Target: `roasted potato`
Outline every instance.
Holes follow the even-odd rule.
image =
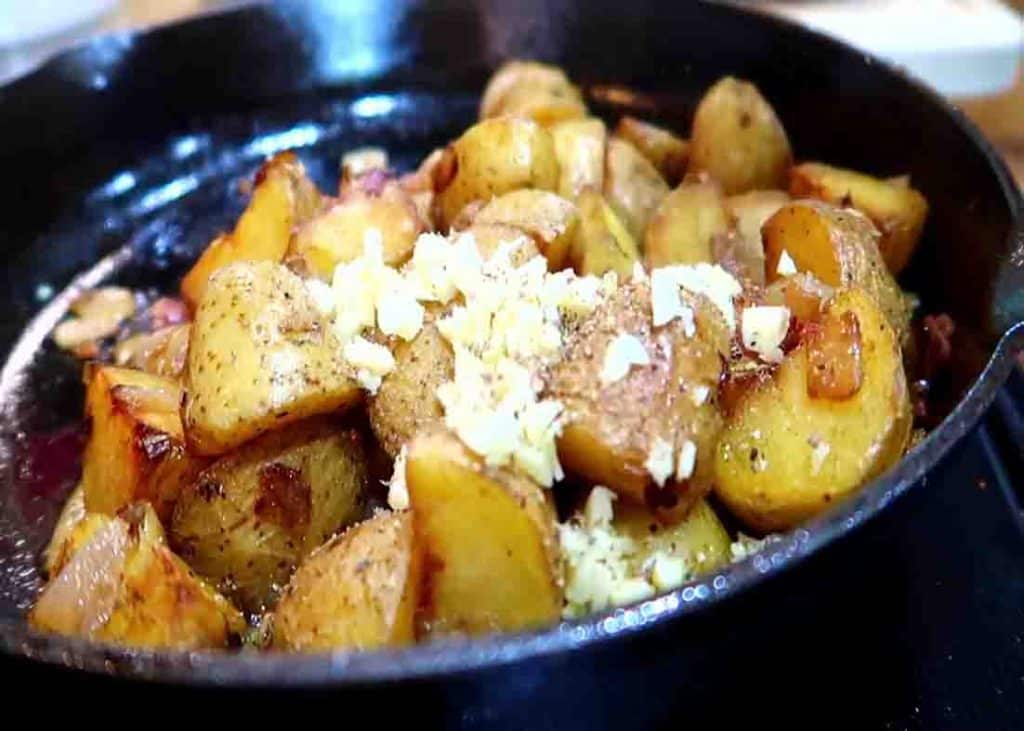
[[[302,226],[296,233],[289,247],[288,260],[297,268],[329,282],[337,265],[359,258],[363,254],[367,236],[379,236],[385,264],[398,266],[411,256],[416,239],[427,227],[420,217],[413,199],[393,180],[371,185],[360,177],[343,191],[339,199]],[[376,172],[367,177],[379,177]]]
[[[207,460],[186,451],[179,410],[182,397],[181,387],[176,381],[136,370],[91,364],[86,369],[86,419],[89,425],[89,434],[84,451],[82,480],[86,510],[112,515],[130,503],[142,500],[150,501],[161,518],[167,518],[180,492],[206,464]]]
[[[520,266],[541,253],[534,239],[521,229],[502,224],[495,224],[473,223],[465,231],[473,235],[480,256],[485,260],[489,259],[503,246],[515,241],[517,245],[510,258],[513,265]]]
[[[188,447],[197,454],[222,454],[263,432],[309,416],[341,410],[360,401],[363,394],[339,356],[341,345],[301,279],[281,265],[270,262],[240,262],[216,272],[200,303],[193,326],[185,376],[186,392],[183,411]]]
[[[162,328],[151,333],[141,333],[122,340],[114,347],[114,360],[117,365],[136,369],[171,379],[179,379],[184,371],[191,329],[190,322]]]
[[[83,486],[80,482],[67,497],[55,524],[48,544],[44,551],[44,567],[48,576],[53,578],[66,561],[66,551],[65,546],[73,536],[77,527],[87,515]]]
[[[245,628],[244,618],[230,603],[203,582],[165,545],[158,518],[147,504],[131,505],[120,517],[95,516],[101,522],[43,590],[28,618],[31,626],[38,630],[144,648],[198,649],[224,647],[231,636],[240,634]]]
[[[548,131],[532,120],[514,117],[500,117],[480,122],[470,128],[452,144],[447,153],[448,161],[439,163],[441,167],[452,169],[452,174],[435,176],[437,213],[437,221],[443,231],[450,227],[465,206],[475,201],[488,201],[492,198],[522,188],[555,191],[559,181],[559,169],[552,139]]]
[[[415,540],[411,512],[382,512],[339,535],[310,555],[293,575],[272,616],[273,646],[280,649],[306,651],[341,649],[364,649],[408,644],[414,641],[414,615],[418,606],[421,585],[422,551]]]
[[[608,141],[605,164],[604,195],[635,240],[642,240],[646,228],[658,205],[669,192],[669,188],[659,172],[632,144],[621,138],[613,136]]]
[[[826,342],[810,337],[788,354],[773,378],[744,394],[722,431],[715,458],[715,488],[718,498],[747,525],[758,531],[786,530],[826,509],[830,503],[851,493],[896,462],[903,454],[912,423],[906,380],[897,335],[871,296],[857,288],[841,290],[827,306],[819,332],[837,332],[833,325],[850,325],[848,342]],[[826,386],[843,389],[835,394],[814,395],[823,376],[827,376]]]
[[[628,116],[621,118],[615,130],[617,136],[628,141],[650,161],[670,185],[676,185],[681,182],[686,172],[689,155],[689,143],[668,130],[653,124]]]
[[[885,180],[854,171],[818,163],[806,163],[795,167],[790,171],[789,184],[790,193],[796,197],[811,197],[839,206],[852,206],[870,218],[881,233],[878,245],[884,260],[892,273],[899,274],[909,261],[920,239],[928,211],[927,199],[904,179]]]
[[[733,252],[750,280],[757,285],[765,285],[765,255],[761,231],[763,223],[791,199],[784,191],[755,190],[728,197],[725,202],[736,236],[736,245]]]
[[[672,264],[692,264],[715,261],[713,243],[716,237],[726,234],[731,226],[721,191],[715,182],[698,182],[685,182],[667,195],[658,206],[646,230],[644,242],[644,259],[648,268],[662,267]]]
[[[569,80],[561,68],[532,61],[522,61],[514,60],[506,63],[491,76],[482,98],[480,108],[480,119],[509,115],[531,118],[542,125],[585,116],[587,111],[580,92]]]
[[[796,201],[783,207],[764,223],[762,233],[766,258],[766,276],[769,283],[788,275],[784,253],[797,271],[809,273],[824,284],[835,288],[857,286],[869,294],[880,307],[902,343],[909,332],[910,309],[907,299],[882,260],[877,244],[879,234],[869,219],[855,211],[839,209],[826,203],[815,201]]]
[[[430,634],[460,632],[471,634],[533,627],[556,621],[563,604],[554,508],[549,493],[527,478],[507,470],[486,468],[455,436],[443,431],[419,434],[407,448],[406,479],[415,532],[425,554],[421,611]]]
[[[640,556],[644,559],[657,554],[685,559],[691,577],[710,572],[729,563],[730,557],[731,538],[715,512],[705,499],[697,501],[683,520],[674,525],[665,525],[645,507],[623,502],[615,506],[614,527],[621,533],[630,537],[641,547]]]
[[[595,118],[563,121],[550,127],[556,157],[559,164],[560,173],[557,191],[564,199],[575,200],[584,189],[589,187],[597,191],[603,190],[605,158],[607,143],[607,131],[602,120]]]
[[[265,163],[256,175],[252,198],[232,232],[218,236],[209,245],[183,279],[181,285],[181,295],[193,311],[197,307],[211,275],[228,264],[238,261],[281,261],[285,256],[293,229],[313,216],[320,206],[319,193],[308,178],[302,165],[293,153],[285,152],[277,155]]]
[[[678,519],[709,490],[713,468],[712,452],[722,422],[713,398],[722,370],[722,354],[728,353],[729,333],[722,316],[705,298],[685,295],[695,318],[693,331],[679,318],[653,329],[650,283],[633,281],[619,288],[583,322],[567,343],[564,360],[553,366],[548,394],[565,405],[565,424],[558,440],[558,455],[565,469],[594,483],[607,486],[627,500],[657,508],[666,520]],[[632,366],[625,376],[609,383],[603,376],[610,346],[622,333],[631,335],[642,343],[650,364]],[[670,463],[660,485],[652,475],[654,458]]]
[[[171,544],[200,575],[209,579],[247,611],[257,611],[270,605],[298,563],[335,532],[358,517],[366,478],[366,457],[359,432],[318,418],[263,435],[210,465],[182,494],[172,517],[170,532]]]
[[[570,251],[570,260],[577,274],[600,276],[613,270],[622,280],[631,275],[634,265],[640,261],[639,249],[633,237],[600,193],[592,189],[586,189],[578,196],[578,207],[580,219]]]
[[[381,445],[392,458],[396,457],[403,446],[418,433],[443,422],[443,409],[436,395],[437,388],[454,377],[454,357],[452,349],[434,324],[427,324],[412,341],[397,343],[394,352],[396,365],[393,371],[384,377],[376,395],[371,400],[369,406],[369,418],[374,433]]]
[[[530,236],[547,259],[550,271],[557,271],[567,266],[570,245],[574,237],[579,218],[577,207],[569,201],[553,193],[534,189],[520,189],[493,199],[476,214],[473,220],[474,224],[511,226],[521,230]]]
[[[790,146],[785,132],[773,109],[752,83],[725,76],[705,93],[693,117],[689,163],[689,172],[706,173],[720,183],[726,194],[731,195],[757,189],[785,189],[787,173],[792,161]]]

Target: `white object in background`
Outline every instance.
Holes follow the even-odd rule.
[[[118,0],[0,0],[0,46],[4,46],[31,42],[63,32],[76,26],[84,24],[97,18],[115,6]]]
[[[999,93],[1011,87],[1021,61],[1024,38],[1024,19],[997,0],[862,0],[843,2],[823,0],[794,3],[778,0],[747,5],[788,18],[845,41],[853,46],[891,61],[946,95],[967,96]]]

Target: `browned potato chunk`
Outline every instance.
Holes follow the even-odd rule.
[[[519,244],[510,257],[512,265],[519,266],[541,253],[534,239],[521,229],[502,224],[494,224],[474,223],[465,230],[473,235],[480,256],[485,260],[489,259],[503,246],[513,242]]]
[[[757,189],[776,189],[785,187],[787,173],[792,161],[790,146],[785,132],[773,109],[752,83],[725,76],[708,90],[697,107],[692,126],[689,166],[691,172],[706,172],[719,182],[726,193],[730,195]]]
[[[894,274],[899,274],[909,261],[920,239],[928,211],[928,201],[904,179],[884,180],[854,171],[816,163],[805,163],[792,169],[789,182],[791,194],[797,197],[811,197],[839,206],[852,206],[869,217],[881,233],[878,245],[886,264]]]
[[[784,191],[756,190],[726,198],[726,207],[729,212],[736,235],[736,245],[733,252],[750,280],[755,284],[761,285],[765,284],[765,255],[761,231],[763,223],[791,199]]]
[[[579,218],[576,205],[553,193],[531,189],[523,189],[507,193],[494,199],[480,210],[474,218],[474,224],[511,226],[520,229],[531,236],[540,250],[547,259],[550,271],[557,271],[567,266],[570,244],[574,237]]]
[[[86,368],[86,418],[91,428],[83,457],[82,481],[87,511],[113,514],[130,503],[142,500],[150,501],[162,519],[168,516],[180,492],[206,464],[206,460],[186,452],[179,411],[182,395],[181,387],[176,381],[135,370],[93,364]]]
[[[343,649],[365,649],[409,644],[414,641],[414,615],[419,602],[422,554],[414,538],[412,515],[408,512],[396,513],[382,512],[337,536],[306,559],[292,577],[272,616],[273,644],[276,648],[300,651]]]
[[[29,616],[29,625],[39,630],[138,647],[188,649],[225,647],[231,635],[239,635],[245,628],[245,621],[239,612],[201,580],[165,545],[158,518],[149,506],[136,503],[121,517],[96,516],[102,522],[72,555],[40,595]]]
[[[709,181],[698,183],[683,183],[664,198],[656,210],[646,230],[644,249],[645,262],[648,268],[662,267],[672,264],[692,264],[715,261],[713,245],[715,237],[726,234],[731,226],[720,188],[716,183]]]
[[[715,461],[715,487],[717,496],[746,524],[759,531],[786,530],[828,508],[829,504],[857,490],[867,481],[886,470],[901,457],[909,436],[912,422],[901,353],[896,335],[887,319],[868,294],[857,288],[840,291],[826,308],[823,330],[829,331],[828,323],[852,323],[855,341],[838,351],[808,339],[788,354],[774,377],[743,395],[721,434]],[[857,359],[852,381],[830,374],[831,387],[844,386],[836,395],[813,396],[815,379],[838,366],[837,356]],[[815,371],[818,354],[829,354]]]
[[[558,187],[559,170],[552,139],[547,130],[531,120],[513,117],[501,117],[482,121],[468,129],[449,149],[450,163],[438,163],[453,167],[454,173],[446,179],[442,174],[434,180],[437,187],[438,222],[442,231],[450,227],[465,206],[475,201],[488,201],[492,198],[522,188],[553,191]]]
[[[417,541],[421,541],[425,553],[423,615],[429,633],[465,632],[471,634],[539,626],[558,620],[562,603],[555,516],[549,493],[528,479],[510,471],[488,469],[452,435],[441,431],[417,436],[408,448],[406,478]]]
[[[683,520],[674,525],[666,525],[657,520],[657,516],[644,507],[624,502],[615,505],[614,525],[617,530],[633,539],[641,548],[640,555],[645,558],[658,554],[684,559],[689,570],[688,577],[693,577],[715,570],[729,563],[732,540],[714,510],[705,499],[698,500]]]
[[[222,454],[260,433],[312,415],[337,411],[359,402],[363,395],[339,357],[341,346],[301,279],[283,266],[269,262],[239,262],[215,273],[195,315],[185,377],[186,395],[183,411],[189,449],[200,454]]]
[[[119,342],[114,348],[114,360],[117,365],[128,367],[172,379],[179,379],[184,371],[191,328],[189,322],[162,328],[154,332],[135,335]]]
[[[607,131],[602,120],[594,118],[576,120],[567,120],[554,125],[550,128],[560,172],[558,192],[564,199],[575,200],[584,188],[591,188],[601,192],[604,182],[604,165],[607,143]]]
[[[616,135],[634,145],[658,170],[670,185],[676,185],[681,181],[686,171],[689,155],[689,143],[666,129],[630,116],[621,118],[615,130]]]
[[[835,288],[858,286],[876,301],[897,333],[898,339],[903,342],[909,331],[910,312],[907,299],[882,260],[877,243],[879,234],[869,219],[855,211],[838,209],[826,203],[814,201],[797,201],[783,207],[764,223],[762,232],[766,258],[766,276],[769,283],[789,274],[789,268],[809,273],[824,284]],[[792,268],[783,257],[784,251]]]
[[[512,115],[531,118],[540,124],[547,125],[563,120],[586,116],[587,111],[579,91],[560,68],[536,62],[515,60],[508,62],[492,75],[484,92],[480,107],[480,118],[484,119],[504,115]]]
[[[600,276],[611,270],[622,279],[630,276],[634,266],[640,259],[640,253],[635,240],[600,193],[591,189],[586,189],[579,195],[578,202],[580,221],[570,252],[570,259],[577,274]]]
[[[713,468],[712,452],[722,422],[713,398],[722,372],[722,353],[728,353],[729,336],[723,317],[702,297],[686,297],[696,319],[692,338],[679,317],[657,328],[652,327],[651,291],[648,282],[632,282],[619,288],[591,315],[569,339],[564,360],[554,367],[549,384],[549,395],[565,404],[565,425],[558,441],[558,453],[563,467],[593,483],[605,485],[628,500],[660,509],[665,518],[678,518],[709,490]],[[608,352],[620,335],[630,335],[642,344],[650,364],[632,366],[624,376],[609,382],[603,375]],[[667,475],[651,476],[665,464]]]
[[[367,237],[379,235],[385,263],[393,267],[401,264],[411,256],[416,239],[426,228],[411,197],[394,181],[388,181],[379,186],[359,183],[360,178],[356,178],[354,183],[346,187],[339,199],[299,229],[292,240],[289,250],[289,262],[301,262],[300,268],[324,280],[330,280],[337,265],[357,259],[363,254]]]
[[[182,494],[171,521],[171,544],[197,572],[214,582],[246,610],[256,611],[270,605],[298,563],[340,528],[357,518],[366,481],[366,461],[361,437],[355,429],[341,428],[327,421],[314,420],[266,434],[213,463]]]
[[[641,240],[649,222],[659,204],[669,192],[669,188],[659,172],[631,143],[613,135],[608,142],[605,166],[604,195],[635,240]]]
[[[193,311],[197,307],[211,275],[222,267],[237,261],[280,261],[284,258],[294,228],[312,216],[319,207],[319,193],[306,175],[304,168],[292,152],[277,155],[265,163],[256,175],[252,199],[231,233],[220,235],[212,241],[183,279],[181,285],[181,295]]]
[[[83,486],[79,483],[67,497],[56,522],[48,544],[44,552],[44,566],[48,576],[52,578],[66,562],[67,558],[79,547],[79,541],[73,538],[79,525],[87,516]]]

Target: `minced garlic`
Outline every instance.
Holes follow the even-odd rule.
[[[790,321],[790,310],[783,306],[753,306],[742,310],[741,335],[744,347],[755,353],[764,361],[770,363],[782,362],[784,355],[781,346],[788,332]]]
[[[634,335],[627,333],[620,333],[608,343],[605,353],[600,378],[603,385],[608,385],[618,381],[627,376],[633,365],[645,366],[652,362],[642,342]]]
[[[735,329],[736,319],[733,299],[743,291],[741,285],[729,272],[717,265],[699,263],[692,265],[672,265],[653,270],[651,274],[652,323],[656,328],[678,317],[682,318],[685,333],[692,337],[695,331],[692,309],[681,300],[681,290],[705,296],[722,315],[730,330]]]
[[[409,497],[406,480],[407,447],[403,445],[394,462],[392,476],[388,483],[388,489],[387,500],[389,507],[396,511],[408,509],[409,505]]]
[[[660,438],[655,439],[645,462],[644,467],[659,486],[662,487],[675,470],[675,462],[672,444]]]

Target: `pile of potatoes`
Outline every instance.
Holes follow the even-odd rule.
[[[514,630],[556,622],[563,610],[565,582],[553,493],[509,468],[489,467],[445,428],[436,387],[452,379],[453,353],[428,314],[424,328],[409,343],[380,336],[398,364],[370,397],[338,356],[340,343],[304,279],[329,280],[336,266],[361,256],[367,232],[379,234],[386,264],[402,265],[422,232],[472,231],[484,258],[510,239],[525,236],[522,260],[542,254],[552,272],[571,266],[580,275],[618,274],[620,285],[591,315],[569,325],[564,357],[545,374],[544,394],[565,404],[565,424],[556,447],[573,485],[604,485],[619,496],[618,525],[648,549],[685,557],[705,572],[729,560],[729,537],[715,510],[755,533],[786,530],[819,513],[892,465],[906,450],[913,425],[902,353],[912,309],[895,279],[918,243],[929,206],[905,178],[884,179],[815,162],[796,164],[782,123],[754,85],[725,77],[708,90],[695,110],[690,137],[626,116],[613,128],[589,113],[583,95],[559,68],[516,60],[497,70],[484,91],[478,123],[411,173],[395,177],[379,150],[346,155],[337,196],[318,191],[293,153],[278,154],[257,173],[250,203],[232,231],[215,237],[180,284],[191,319],[122,344],[117,362],[85,365],[87,440],[81,485],[69,499],[46,553],[48,583],[28,618],[39,629],[135,646],[192,648],[225,647],[242,640],[262,647],[305,651],[402,645],[442,634]],[[740,334],[705,295],[687,295],[695,322],[652,325],[651,282],[636,269],[719,263],[743,285],[736,305],[786,305],[792,316],[781,359],[769,363],[744,348]],[[634,334],[656,357],[611,384],[599,378],[601,356],[623,330]],[[646,462],[656,442],[695,447],[695,463],[657,484]],[[407,491],[408,509],[372,508],[390,460],[396,460]]]

